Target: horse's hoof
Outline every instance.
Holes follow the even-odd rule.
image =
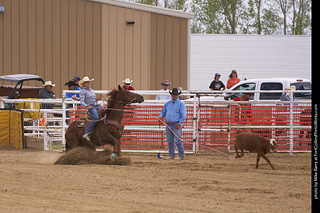
[[[116,153],[112,153],[110,157],[110,159],[114,161],[116,159],[117,155]]]

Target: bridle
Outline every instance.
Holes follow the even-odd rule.
[[[125,105],[129,105],[133,103],[133,102],[138,98],[134,97],[128,102],[117,100],[113,100],[114,102],[121,103]],[[108,102],[111,101],[111,96],[108,101]]]

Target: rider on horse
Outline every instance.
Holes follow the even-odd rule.
[[[80,92],[80,101],[81,105],[86,107],[88,110],[88,111],[92,118],[92,120],[86,130],[84,135],[82,137],[89,141],[90,141],[90,137],[89,136],[93,128],[99,119],[99,117],[98,110],[102,108],[100,106],[96,104],[96,96],[94,91],[90,86],[91,81],[95,80],[93,79],[90,80],[89,77],[85,76],[79,83],[79,85],[83,87],[81,91]]]

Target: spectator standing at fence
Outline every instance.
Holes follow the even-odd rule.
[[[168,87],[172,84],[167,80],[163,80],[165,81],[161,82],[161,84],[163,87],[164,88],[159,91],[168,91],[169,93]],[[156,100],[170,100],[171,98],[171,96],[169,95],[157,95],[156,98]]]
[[[80,98],[80,94],[78,93],[66,93],[66,98],[68,99],[72,99],[76,101],[78,101]],[[75,88],[80,86],[76,83],[74,83],[76,82],[72,80],[70,81],[66,83],[65,82],[65,86],[68,86],[68,90],[75,90],[77,89]]]
[[[184,148],[183,144],[181,140],[182,130],[182,124],[183,124],[185,120],[187,115],[186,112],[186,107],[183,101],[179,100],[179,96],[182,92],[179,92],[177,88],[173,88],[172,92],[169,91],[172,99],[165,104],[159,116],[159,119],[166,117],[165,121],[167,125],[166,128],[166,137],[168,142],[169,150],[169,157],[172,159],[176,158],[175,157],[175,143],[177,147],[178,149],[179,157],[182,161],[184,158]]]
[[[237,72],[236,70],[232,70],[230,76],[229,74],[229,78],[227,82],[227,89],[229,89],[233,86],[239,82],[240,82],[240,79],[238,77]]]
[[[123,89],[128,90],[135,90],[131,85],[133,81],[134,80],[130,80],[130,78],[127,78],[124,80],[121,81],[125,84],[122,86]]]
[[[56,98],[56,95],[52,90],[55,85],[56,84],[54,84],[50,81],[46,81],[39,93],[40,99],[52,99]]]
[[[94,91],[91,87],[91,82],[95,79],[91,79],[91,81],[88,76],[86,76],[81,80],[80,80],[79,84],[82,88],[80,92],[80,102],[82,106],[86,107],[88,111],[92,118],[92,120],[88,126],[83,137],[84,138],[89,141],[90,141],[90,134],[95,125],[99,119],[99,117],[98,110],[102,108],[97,104],[96,103],[96,96]]]
[[[289,101],[291,100],[290,95],[290,93],[285,92],[287,93],[283,93],[280,98],[281,101]],[[291,88],[285,88],[285,91],[290,91],[295,91],[296,89],[296,87],[294,86],[289,87]],[[295,94],[294,92],[293,93],[293,101],[296,101]]]
[[[216,72],[214,79],[211,83],[209,87],[212,90],[217,90],[222,91],[220,90],[225,90],[225,86],[222,81],[220,81],[221,74],[217,73]]]

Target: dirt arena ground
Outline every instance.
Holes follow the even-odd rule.
[[[255,169],[256,154],[245,155],[242,159],[229,160],[226,156],[218,154],[196,155],[187,155],[185,161],[175,160],[158,160],[156,154],[133,154],[123,154],[132,159],[132,164],[128,166],[85,165],[77,166],[52,164],[63,154],[54,152],[29,149],[21,151],[0,149],[0,212],[139,212],[293,212],[311,212],[311,154],[295,154],[292,158],[287,154],[268,154],[270,159],[277,169],[275,171],[261,158],[259,170]]]

